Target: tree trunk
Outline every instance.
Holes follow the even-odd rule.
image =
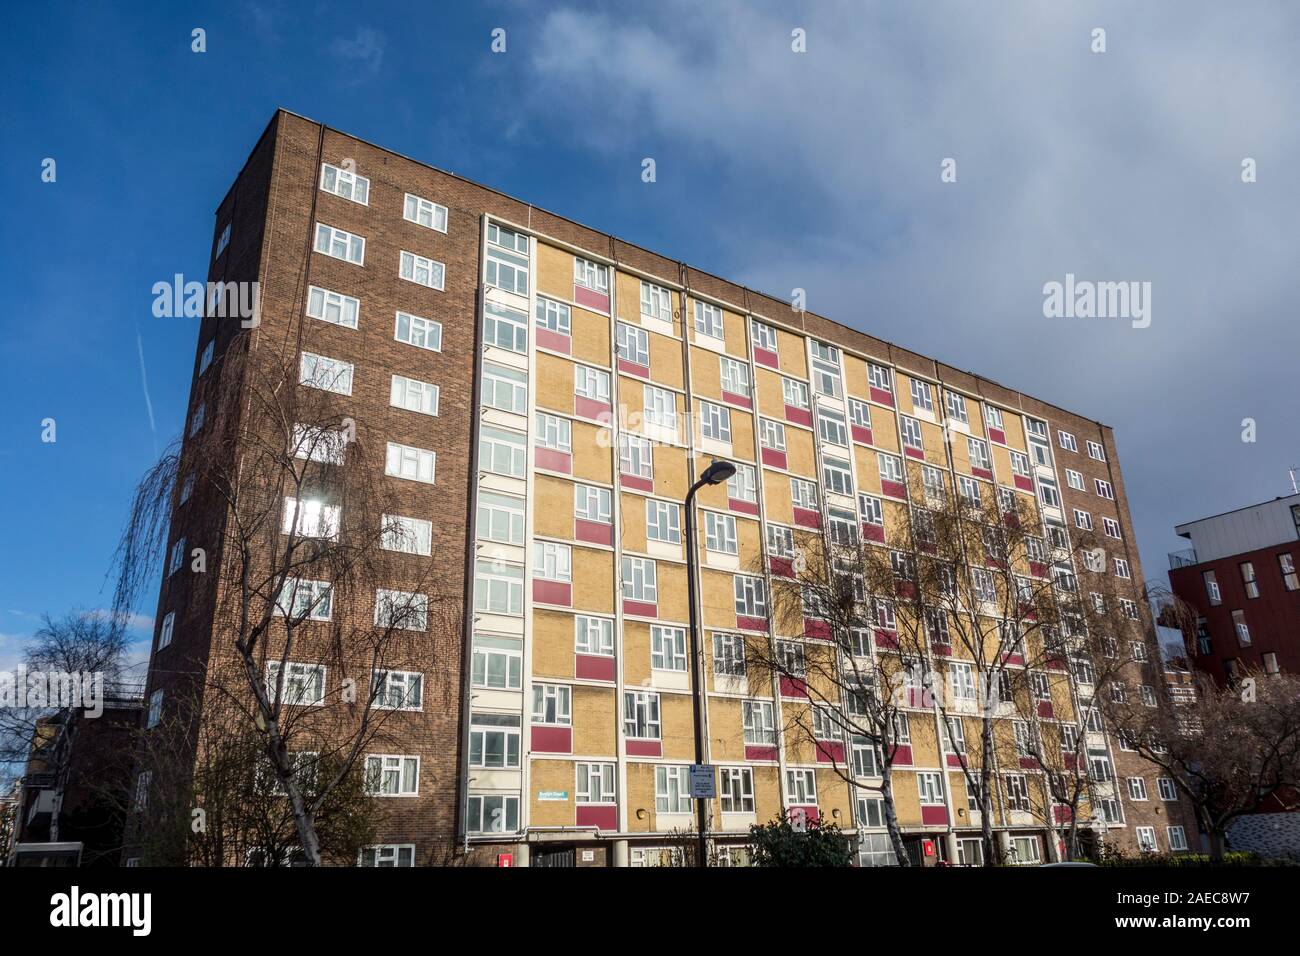
[[[899,867],[911,866],[911,862],[904,846],[897,818],[892,790],[892,767],[886,767],[882,776],[882,784],[881,791],[888,831]]]

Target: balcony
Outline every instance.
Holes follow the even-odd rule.
[[[1194,547],[1181,551],[1168,554],[1170,569],[1173,570],[1185,567],[1192,567],[1199,563]]]

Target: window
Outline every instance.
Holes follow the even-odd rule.
[[[717,339],[722,339],[724,335],[722,312],[717,306],[696,300],[694,304],[694,328],[697,333]]]
[[[414,845],[374,845],[365,847],[359,852],[358,865],[362,867],[380,867],[384,868],[413,867],[415,850]]]
[[[1188,847],[1184,826],[1168,826],[1166,829],[1170,849],[1175,852],[1186,851]],[[1151,842],[1154,845],[1154,833]]]
[[[744,740],[747,745],[776,745],[776,734],[773,703],[769,701],[747,699],[742,701],[742,716],[744,732]]]
[[[680,506],[674,503],[651,499],[646,499],[647,539],[672,544],[681,544]]]
[[[152,728],[158,725],[161,719],[161,711],[164,695],[162,690],[156,690],[150,695],[147,716],[147,728]]]
[[[498,637],[486,635],[475,635],[472,656],[472,685],[478,687],[516,690],[522,687],[522,642],[517,638]]]
[[[1083,491],[1085,487],[1083,475],[1079,472],[1070,469],[1066,469],[1067,482],[1070,488],[1077,490]]]
[[[751,334],[753,339],[754,347],[774,353],[778,352],[778,338],[776,329],[756,320],[751,320]]]
[[[959,475],[957,479],[958,491],[962,498],[973,508],[978,509],[982,507],[982,492],[980,484],[975,480],[967,476]]]
[[[208,341],[201,353],[199,363],[198,374],[202,375],[212,363],[215,353],[215,338]]]
[[[1027,779],[1024,774],[1006,774],[1004,778],[1006,802],[1009,811],[1029,812],[1031,807]]]
[[[651,661],[653,669],[685,672],[687,670],[686,641],[686,631],[682,628],[657,625],[651,625]]]
[[[786,451],[786,437],[784,424],[773,419],[759,418],[760,438],[762,447],[781,452]]]
[[[1147,788],[1144,778],[1140,777],[1127,777],[1127,786],[1129,798],[1135,801],[1144,801],[1148,800]]]
[[[731,554],[738,554],[738,547],[736,521],[735,516],[706,511],[705,516],[706,540],[706,548],[710,551]]]
[[[845,447],[849,446],[848,434],[843,413],[821,407],[818,411],[818,431],[822,440],[831,444]]]
[[[1086,443],[1088,456],[1094,460],[1105,461],[1106,459],[1103,447],[1100,443],[1093,441],[1087,441]]]
[[[859,516],[862,522],[882,527],[884,523],[883,514],[883,505],[880,498],[864,494],[858,494]]]
[[[484,305],[484,341],[486,345],[497,347],[522,354],[527,352],[528,340],[527,315],[523,312],[488,300]]]
[[[527,236],[490,222],[487,228],[487,239],[486,284],[525,297],[528,293],[529,269],[529,240]]]
[[[1114,492],[1110,483],[1100,479],[1095,479],[1095,486],[1097,495],[1108,500],[1114,500]]]
[[[629,691],[624,693],[624,728],[626,736],[635,739],[661,739],[660,708],[660,694],[643,691]]]
[[[516,414],[525,414],[527,407],[527,376],[525,372],[509,368],[484,361],[483,366],[482,391],[482,400],[487,406]]]
[[[1077,446],[1075,436],[1062,430],[1058,430],[1058,441],[1061,447],[1066,450],[1077,453]]]
[[[745,676],[746,671],[744,639],[742,635],[716,632],[713,635],[713,662],[715,674],[720,676],[739,677]]]
[[[877,453],[880,477],[882,481],[900,483],[904,482],[904,472],[901,460],[896,456],[881,452]]]
[[[1119,577],[1125,579],[1131,578],[1129,563],[1126,559],[1114,558],[1115,574]]]
[[[614,653],[613,620],[579,615],[575,619],[575,650],[578,654],[613,657]]]
[[[655,796],[657,813],[689,813],[691,809],[689,774],[690,768],[686,766],[656,766],[655,771]]]
[[[1277,557],[1280,572],[1286,591],[1300,590],[1300,579],[1297,575],[1294,559],[1290,553],[1281,553]]]
[[[736,471],[726,484],[729,500],[748,502],[757,502],[756,471],[752,466],[741,463],[735,463]]]
[[[566,419],[544,413],[538,412],[535,419],[536,427],[535,444],[542,447],[567,453],[571,452],[571,422]]]
[[[991,470],[991,463],[987,444],[983,441],[969,436],[967,440],[969,458],[971,467],[987,470]]]
[[[917,409],[933,412],[934,406],[930,384],[916,379],[911,379],[910,389],[913,405]]]
[[[763,578],[738,574],[734,579],[735,605],[735,611],[738,616],[754,618],[765,618],[767,614],[765,583]]]
[[[286,577],[275,610],[278,615],[291,616],[300,620],[327,621],[331,619],[332,607],[332,588],[328,582]]]
[[[849,399],[848,402],[850,420],[853,425],[858,427],[870,429],[872,426],[871,420],[870,407],[867,403],[854,399]]]
[[[1031,476],[1030,463],[1028,457],[1018,452],[1010,451],[1010,457],[1011,469],[1014,475],[1027,478]]]
[[[972,589],[977,600],[983,602],[995,602],[997,595],[995,580],[991,572],[984,568],[971,568]]]
[[[1259,587],[1253,563],[1248,561],[1239,564],[1239,570],[1247,598],[1252,599],[1257,599],[1260,593]]]
[[[817,801],[816,781],[815,772],[810,769],[795,769],[786,771],[786,796],[787,804],[793,806],[807,806],[816,805]]]
[[[722,812],[741,813],[753,813],[755,809],[753,770],[747,767],[724,767],[718,769],[718,781]]]
[[[299,383],[310,387],[348,396],[352,394],[353,364],[307,352],[302,352],[300,359]],[[191,433],[196,430],[192,426]]]
[[[964,723],[960,717],[945,717],[943,721],[945,752],[959,755],[966,754],[967,750],[964,728]]]
[[[842,398],[840,359],[840,352],[838,348],[810,339],[811,359],[811,376],[813,387],[817,393],[835,398]]]
[[[649,480],[653,477],[652,444],[646,439],[621,433],[619,437],[620,447],[620,473]]]
[[[186,552],[186,539],[182,537],[173,543],[168,563],[168,574],[171,575],[178,571],[183,564]]]
[[[418,794],[418,779],[420,758],[416,756],[388,755],[367,755],[365,763],[366,792],[375,796],[414,796]]]
[[[1221,592],[1216,577],[1215,571],[1211,570],[1203,571],[1203,579],[1208,597],[1211,605],[1219,605],[1221,602]]]
[[[516,768],[520,767],[520,733],[521,717],[516,714],[471,713],[470,722],[470,767],[492,769]]]
[[[922,805],[940,805],[944,804],[942,776],[939,772],[918,772],[916,776],[919,799]]]
[[[477,539],[502,543],[520,545],[524,543],[525,503],[522,498],[484,490],[479,490],[476,519],[477,527]],[[577,486],[579,491],[586,486]]]
[[[1269,675],[1277,675],[1280,670],[1275,652],[1266,652],[1261,655],[1261,658],[1265,673]]]
[[[376,590],[375,615],[375,626],[424,632],[427,628],[428,608],[428,598],[427,594],[380,588]]]
[[[364,265],[365,238],[321,223],[317,223],[315,238],[315,251],[323,254],[359,265]]]
[[[475,611],[518,616],[522,613],[523,597],[523,567],[494,560],[477,560],[475,564]]]
[[[422,709],[423,676],[420,672],[380,670],[374,670],[372,678],[372,697],[374,706],[383,709],[418,711]]]
[[[849,462],[835,458],[825,457],[823,461],[823,481],[828,492],[849,496],[853,494],[852,474]]]
[[[306,312],[309,317],[330,323],[354,329],[358,327],[359,299],[314,286],[309,286]]]
[[[1249,646],[1252,642],[1250,632],[1242,610],[1232,610],[1231,615],[1234,628],[1238,641],[1241,646]]]
[[[880,777],[883,761],[878,741],[873,738],[854,735],[851,740],[851,751],[854,773],[855,777]]]
[[[943,471],[937,468],[923,465],[922,473],[924,493],[927,506],[931,508],[941,508],[947,501],[947,489],[945,477]]]
[[[610,375],[605,371],[575,364],[574,368],[575,394],[582,397],[608,404],[610,400]]]
[[[611,763],[577,763],[576,801],[580,804],[612,804],[616,802],[615,781],[615,765]]]
[[[548,541],[534,541],[533,552],[534,556],[533,575],[548,581],[571,582],[571,547],[566,544]]]
[[[407,446],[392,442],[387,442],[386,475],[431,484],[435,483],[435,471],[436,455],[434,451]]]
[[[414,195],[405,193],[403,219],[443,233],[447,232],[448,211],[446,207]]]
[[[1041,849],[1038,837],[1033,835],[1016,835],[1011,837],[1011,854],[1015,863],[1021,865],[1033,865],[1041,862]]]
[[[205,421],[206,413],[206,404],[201,402],[195,410],[191,419],[187,436],[192,437],[200,431]]]
[[[608,267],[580,257],[575,257],[574,264],[574,284],[602,294],[609,294],[609,274]]]
[[[393,374],[390,392],[390,405],[433,416],[438,415],[439,386],[433,384]]]
[[[612,496],[609,489],[579,484],[575,484],[574,488],[575,500],[575,517],[584,520],[608,524],[611,520],[611,512]]]
[[[401,251],[400,255],[399,274],[401,278],[440,291],[444,289],[445,275],[445,268],[443,263],[406,251]]]
[[[175,618],[175,612],[168,612],[164,618],[161,626],[157,643],[157,648],[160,650],[168,646],[171,642],[173,638]]]
[[[923,450],[924,446],[920,421],[906,416],[900,416],[902,439],[905,446],[918,450]]]
[[[231,223],[227,223],[221,232],[217,243],[214,260],[219,257],[229,245],[231,237]]]
[[[1076,527],[1085,530],[1093,530],[1093,521],[1090,513],[1075,508],[1073,512]]]
[[[532,721],[538,724],[564,726],[571,726],[571,690],[568,686],[536,683],[532,687]]]
[[[136,784],[133,806],[136,811],[141,811],[147,809],[152,776],[152,771],[146,770],[138,774]],[[138,858],[134,865],[138,866]],[[133,865],[129,860],[128,866]]]
[[[892,394],[893,390],[892,371],[886,367],[868,362],[868,376],[870,386]]]
[[[705,401],[700,402],[700,421],[701,433],[704,437],[723,442],[730,443],[732,439],[730,409]]]
[[[748,365],[727,357],[720,357],[721,388],[724,392],[747,398],[751,395],[750,371]]]
[[[969,423],[968,413],[964,397],[952,391],[945,391],[945,401],[948,418],[964,423]]]
[[[669,291],[657,285],[642,280],[640,292],[640,311],[642,316],[668,323],[672,322],[672,312],[671,295]]]
[[[525,436],[521,433],[484,424],[480,426],[479,445],[479,464],[485,471],[500,475],[523,478],[526,472]]]
[[[1061,507],[1061,500],[1056,482],[1052,479],[1040,477],[1038,482],[1039,488],[1039,497],[1043,504],[1050,507]]]
[[[767,529],[767,543],[770,555],[781,558],[793,558],[795,553],[793,532],[791,528],[768,524]]]
[[[538,327],[566,336],[570,336],[571,326],[571,314],[570,307],[566,304],[538,296],[535,312],[535,320]]]
[[[1155,853],[1158,849],[1156,841],[1155,828],[1148,826],[1137,826],[1135,830],[1139,851],[1143,853]]]
[[[624,599],[657,604],[656,564],[653,560],[624,556],[621,561],[622,581],[622,592]]]
[[[338,535],[341,512],[341,507],[337,505],[328,505],[319,500],[300,500],[287,496],[283,503],[282,534],[293,534],[306,538],[336,539]]]
[[[782,382],[784,405],[806,410],[810,408],[808,386],[801,382],[783,377]]]
[[[619,358],[637,365],[645,367],[649,367],[649,337],[647,331],[619,322],[617,328],[617,353]]]
[[[362,205],[368,205],[369,179],[356,175],[355,171],[327,164],[322,164],[320,189]]]
[[[1157,787],[1160,798],[1163,801],[1170,802],[1177,801],[1177,790],[1175,782],[1172,778],[1164,777],[1157,778]]]
[[[677,411],[675,394],[667,390],[649,385],[644,385],[644,422],[672,429],[677,429]]]

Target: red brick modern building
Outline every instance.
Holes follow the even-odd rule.
[[[403,680],[423,693],[395,725],[390,748],[376,755],[376,793],[389,809],[363,864],[434,864],[465,848],[518,865],[653,865],[691,820],[688,782],[696,685],[704,686],[705,761],[719,768],[710,828],[738,864],[748,826],[795,812],[829,817],[858,838],[862,863],[889,861],[878,801],[825,766],[826,747],[800,747],[783,732],[790,712],[808,703],[745,672],[745,641],[771,641],[797,657],[810,635],[774,633],[768,617],[769,569],[788,559],[792,532],[841,524],[886,547],[924,489],[1023,503],[1040,517],[1044,560],[1025,572],[1068,590],[1143,580],[1114,435],[1109,427],[282,110],[276,113],[216,215],[209,281],[260,283],[262,310],[250,349],[300,342],[301,388],[327,389],[388,449],[387,464],[375,478],[403,496],[400,519],[417,532],[412,548],[398,548],[392,586],[433,567],[464,624],[454,636],[419,633]],[[202,673],[222,652],[214,583],[184,570],[199,515],[222,504],[197,490],[176,506],[148,688],[149,723],[165,718],[182,674]],[[1085,735],[1093,775],[1092,824],[1106,842],[1150,852],[1181,852],[1194,840],[1154,773],[1097,726]],[[906,836],[952,862],[976,862],[979,811],[943,751],[934,709],[916,707],[907,767],[895,783]],[[1045,862],[1058,852],[1048,832],[1027,810],[1026,788],[1039,786],[1012,756],[999,775],[996,830],[1019,863]],[[213,380],[240,323],[209,317],[200,325],[186,447],[202,439],[220,395]],[[697,498],[699,541],[683,541],[685,492],[714,457],[736,463],[736,475]],[[687,558],[699,555],[703,661],[687,662]],[[1132,684],[1160,684],[1159,652],[1133,634]],[[380,620],[380,591],[333,608],[334,619]],[[864,779],[879,775],[870,742],[840,741]],[[1101,542],[1088,567],[1073,567],[1070,538],[1095,533]],[[1074,701],[1091,695],[1086,666],[1063,678]],[[300,670],[299,677],[332,694],[335,670]],[[459,676],[449,684],[428,679],[438,669]]]
[[[1300,495],[1292,495],[1176,526],[1177,533],[1193,542],[1190,549],[1170,555],[1169,581],[1175,594],[1197,610],[1195,644],[1190,648],[1195,666],[1208,673],[1222,686],[1244,668],[1263,673],[1300,673]]]

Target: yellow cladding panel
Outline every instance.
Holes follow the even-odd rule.
[[[617,749],[617,728],[618,712],[614,689],[579,685],[572,688],[573,747],[576,754],[598,757],[613,755]]]
[[[811,704],[807,701],[788,699],[782,701],[781,716],[786,752],[786,760],[792,764],[812,764],[816,762],[816,748],[811,733],[813,719]]]
[[[570,679],[574,677],[575,630],[574,615],[548,610],[535,610],[533,614],[532,658],[532,672],[535,677]]]
[[[677,339],[651,332],[649,336],[651,367],[651,374],[655,383],[679,389],[684,389],[683,360],[681,343]]]
[[[764,476],[764,501],[766,518],[772,522],[788,525],[793,524],[793,506],[789,478],[784,475],[765,469]]]
[[[855,356],[844,354],[843,360],[846,396],[864,400],[870,399],[870,385],[866,361]],[[872,411],[873,417],[876,411],[873,407]]]
[[[627,620],[623,627],[623,678],[625,686],[631,688],[648,686],[651,678],[651,656],[650,625],[639,621]]]
[[[933,713],[928,711],[921,711],[908,713],[911,734],[914,765],[923,767],[938,766],[941,762],[936,733],[935,719]]]
[[[971,434],[977,437],[986,438],[980,404],[979,400],[966,395],[961,395],[965,404],[968,420],[967,424]]]
[[[655,493],[672,500],[683,501],[689,488],[687,473],[687,454],[684,448],[666,445],[654,445],[652,449],[654,484]]]
[[[531,797],[530,824],[541,827],[574,826],[576,821],[575,764],[571,760],[533,760],[530,767]],[[540,793],[557,794],[567,794],[565,799],[538,800]]]
[[[676,622],[685,622],[688,618],[687,578],[685,565],[661,561],[657,561],[657,570],[658,617],[662,620]]]
[[[647,544],[646,530],[647,520],[647,499],[641,496],[624,492],[621,496],[621,547],[626,550],[645,554]]]
[[[574,547],[572,555],[573,603],[575,608],[604,614],[612,614],[614,610],[614,557],[612,552],[585,548]]]
[[[956,810],[965,810],[968,806],[967,796],[968,790],[965,774],[961,772],[948,772],[947,777],[948,788],[952,807]],[[957,816],[957,823],[969,822],[969,815]]]
[[[536,401],[539,408],[558,412],[565,415],[572,415],[574,411],[574,364],[562,358],[539,352],[536,357]]]
[[[784,811],[780,786],[780,772],[778,767],[770,766],[758,766],[753,768],[755,788],[755,815],[758,822],[763,823],[782,818]]]
[[[734,579],[732,574],[706,569],[701,569],[700,590],[703,608],[703,626],[723,629],[734,628],[736,623]]]
[[[694,345],[691,350],[691,372],[692,394],[697,397],[702,397],[716,401],[721,398],[721,367],[718,353]]]
[[[901,453],[901,445],[898,432],[897,418],[895,412],[873,405],[871,409],[873,445],[877,448],[897,455]]]
[[[714,763],[744,762],[745,756],[741,700],[734,698],[710,697],[708,703],[708,724],[710,761]],[[711,636],[710,645],[704,648],[706,662],[712,660]]]
[[[613,477],[613,450],[610,445],[611,439],[609,430],[600,426],[583,422],[574,421],[572,425],[573,471],[575,477],[588,481],[609,485]]]
[[[608,368],[611,360],[609,318],[577,307],[571,309],[572,349],[576,359]]]
[[[805,338],[782,329],[777,329],[779,359],[782,372],[788,376],[806,380],[808,376],[808,371]]]
[[[952,443],[953,467],[959,473],[970,473],[970,465],[969,446],[965,436],[959,433],[954,433],[954,439]],[[1009,474],[1009,457],[1007,463],[1008,472],[998,472],[1006,478]],[[986,487],[982,490],[991,490]]]
[[[635,832],[666,832],[672,830],[680,817],[665,817],[665,821],[661,824],[657,813],[655,780],[656,774],[656,765],[652,763],[636,762],[629,762],[627,766],[627,787],[628,827]],[[647,817],[643,820],[637,819],[636,814],[637,809],[644,809]],[[692,801],[691,806],[693,812],[697,804]]]
[[[995,473],[1009,486],[1014,485],[1014,477],[1010,465],[1010,452],[1006,449],[999,445],[991,444],[991,453],[994,465]],[[956,467],[958,449],[954,446],[954,463]],[[964,455],[966,450],[964,441],[960,450]]]
[[[1022,451],[1027,449],[1026,437],[1022,418],[1017,414],[1006,410],[1002,412],[1006,442],[1009,447]]]
[[[903,826],[916,826],[922,824],[919,797],[915,772],[895,768],[892,777],[892,787],[896,812],[899,824]]]
[[[782,377],[775,372],[760,366],[756,368],[757,405],[759,413],[763,416],[781,421],[785,421],[785,410]]]
[[[536,475],[533,500],[534,506],[534,534],[541,536],[569,540],[573,538],[574,524],[574,484],[566,480],[545,475]]]
[[[737,515],[736,519],[738,548],[741,568],[746,570],[747,564],[752,562],[756,567],[756,572],[762,570],[762,533],[759,522],[755,520],[748,520]],[[701,531],[705,523],[701,518]]]
[[[815,481],[817,477],[817,472],[814,441],[812,432],[792,426],[786,426],[787,471]]]
[[[749,357],[748,338],[748,332],[745,318],[734,312],[723,310],[724,340],[726,349],[731,355],[745,358]]]
[[[641,290],[642,280],[636,276],[616,271],[615,278],[615,294],[618,318],[633,324],[639,324],[641,315]],[[678,292],[669,289],[674,313],[678,310]]]
[[[851,798],[849,784],[833,769],[818,769],[816,773],[819,812],[828,823],[836,823],[842,827],[848,826],[851,818],[850,808]],[[839,816],[834,815],[838,809]]]
[[[663,758],[691,762],[694,758],[694,723],[693,698],[686,694],[666,694],[660,694],[660,706],[663,736],[662,741]]]
[[[734,460],[753,463],[755,455],[755,443],[753,417],[749,412],[732,407],[730,411],[733,455]]]
[[[946,468],[946,455],[943,429],[939,426],[922,421],[921,425],[924,450],[927,462],[938,464]],[[957,439],[959,433],[954,433],[954,445],[966,443]]]
[[[574,275],[573,256],[555,247],[538,242],[536,251],[537,259],[537,289],[539,293],[572,302],[574,289]]]
[[[881,484],[877,452],[873,449],[861,446],[856,444],[854,448],[855,468],[859,491],[874,495],[881,495]]]

